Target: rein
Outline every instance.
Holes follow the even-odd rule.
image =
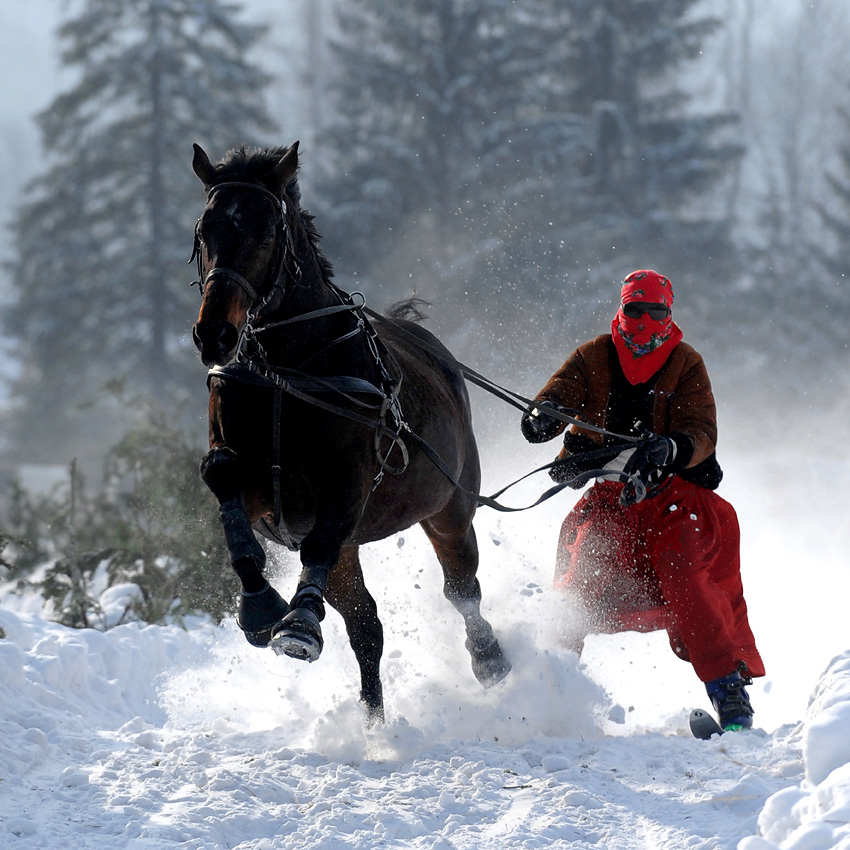
[[[532,408],[536,402],[502,386],[485,377],[456,359],[449,353],[433,346],[401,327],[394,321],[364,306],[362,310],[371,317],[392,328],[407,339],[442,360],[446,360],[459,369],[468,380],[488,392],[524,412]],[[546,409],[546,415],[561,421],[601,435],[613,437],[626,443],[639,443],[642,438],[618,433],[584,422],[558,408]]]
[[[457,489],[475,498],[478,503],[502,512],[520,512],[535,507],[568,487],[578,487],[590,480],[610,472],[602,469],[589,470],[547,489],[533,504],[520,508],[505,507],[496,500],[499,496],[528,477],[554,467],[559,461],[555,460],[528,473],[488,497],[464,488],[436,451],[409,427],[403,416],[398,396],[404,374],[367,319],[366,315],[386,325],[418,347],[453,365],[472,383],[524,412],[532,408],[535,402],[488,379],[455,358],[404,329],[396,322],[365,306],[365,298],[359,291],[349,295],[330,283],[341,303],[257,326],[253,323],[279,289],[284,297],[288,287],[279,283],[284,274],[297,286],[302,267],[295,256],[290,229],[286,226],[286,201],[257,183],[226,181],[213,186],[208,193],[208,200],[220,189],[231,187],[249,188],[269,196],[279,211],[276,254],[269,290],[257,307],[250,307],[232,363],[208,369],[208,381],[218,378],[270,387],[274,392],[272,472],[274,525],[278,526],[281,519],[281,476],[280,439],[283,392],[332,414],[367,426],[375,431],[375,449],[380,468],[373,481],[371,493],[379,486],[385,472],[401,475],[409,465],[409,454],[402,435],[416,443],[423,453]],[[360,378],[345,376],[317,377],[292,368],[271,366],[257,337],[264,332],[296,323],[322,318],[347,311],[356,314],[357,326],[309,357],[302,366],[333,346],[363,333],[383,379],[384,390]],[[198,285],[202,295],[211,280],[221,277],[234,281],[255,303],[259,296],[253,284],[233,269],[217,266],[203,274],[200,217],[195,227],[195,241],[189,263],[197,259]],[[579,420],[562,409],[552,408],[546,413],[559,421],[620,440],[624,449],[640,441],[639,437],[618,434]],[[317,396],[335,394],[354,407],[378,414],[375,419]],[[621,481],[633,480],[639,502],[646,494],[646,485],[636,477],[620,474]],[[397,445],[402,456],[401,467],[389,465],[389,457]],[[244,350],[248,341],[252,341],[263,363],[258,363]],[[380,398],[378,404],[361,401],[353,393]],[[391,446],[382,457],[380,446],[381,438],[388,438]],[[287,258],[292,258],[296,270],[290,271],[287,265]],[[396,374],[391,375],[385,364],[389,360]],[[395,428],[386,424],[392,418]]]
[[[594,478],[612,475],[611,471],[603,468],[587,470],[546,490],[534,503],[520,508],[513,508],[500,504],[496,499],[510,489],[530,476],[555,467],[560,461],[556,460],[537,468],[505,486],[489,497],[469,491],[457,482],[444,462],[424,440],[408,429],[408,434],[419,446],[423,452],[458,489],[477,498],[478,503],[502,512],[520,512],[534,508],[568,487],[578,488]],[[396,322],[364,306],[363,312],[397,332],[405,338],[438,358],[449,362],[461,371],[466,379],[488,392],[524,412],[532,408],[535,402],[486,378],[457,359],[447,351],[439,349],[404,329]],[[561,421],[621,441],[620,452],[640,442],[642,438],[618,433],[584,422],[569,414],[563,409],[547,409],[546,414]],[[631,481],[635,489],[636,502],[642,501],[647,496],[647,485],[637,476],[619,473],[619,480],[624,483]],[[610,459],[611,452],[618,446],[612,446],[604,449],[585,452],[580,455],[586,459]]]

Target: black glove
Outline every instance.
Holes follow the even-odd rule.
[[[605,448],[586,434],[577,433],[567,430],[564,436],[564,447],[568,453],[566,457],[558,459],[549,470],[550,477],[557,483],[567,483],[572,489],[580,489],[587,483],[588,479],[586,473],[597,471],[619,454],[622,446],[617,446]]]
[[[652,435],[637,445],[633,453],[626,463],[623,472],[636,478],[647,488],[659,482],[663,475],[673,467],[677,453],[677,444],[671,437]],[[632,479],[625,483],[619,502],[625,506],[633,505],[645,498],[646,493]]]
[[[572,458],[565,458],[556,461],[553,466],[549,469],[548,473],[551,479],[557,483],[568,483],[573,481],[583,470],[579,469],[578,465]],[[570,485],[577,489],[586,482],[580,484]]]
[[[533,443],[541,443],[552,439],[560,432],[562,422],[546,414],[547,409],[554,410],[560,407],[548,399],[540,402],[536,402],[530,410],[523,414],[520,425],[522,433],[527,441]]]

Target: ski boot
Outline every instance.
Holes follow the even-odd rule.
[[[724,677],[705,683],[708,696],[717,713],[720,727],[725,731],[735,731],[752,728],[753,710],[745,686],[752,684],[752,679],[737,671]]]

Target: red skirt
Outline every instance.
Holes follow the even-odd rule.
[[[764,676],[765,670],[749,626],[740,573],[739,526],[734,507],[715,493],[674,476],[653,496],[626,509],[618,504],[622,485],[616,482],[596,483],[567,516],[561,529],[556,562],[555,585],[578,603],[581,637],[587,634],[666,629],[674,652],[692,664],[701,681],[711,681],[741,669],[749,676]]]

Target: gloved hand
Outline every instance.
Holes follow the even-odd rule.
[[[549,477],[558,484],[565,484],[569,487],[576,490],[583,488],[594,475],[597,470],[595,468],[598,464],[587,465],[570,458],[566,458],[559,461],[549,469]]]
[[[520,425],[522,433],[528,442],[539,443],[547,441],[555,437],[559,432],[561,425],[560,421],[546,414],[547,409],[554,410],[559,408],[553,401],[545,400],[540,402],[536,402],[530,410],[523,414]]]
[[[669,437],[653,435],[638,444],[623,469],[624,473],[635,477],[644,485],[649,487],[674,465],[677,452],[677,443]],[[641,501],[645,496],[645,492],[641,494],[640,489],[633,480],[628,480],[625,485],[620,497],[621,505],[628,506]]]
[[[567,483],[572,489],[581,489],[589,480],[587,473],[597,472],[620,454],[622,446],[604,447],[587,435],[567,430],[564,437],[564,446],[568,454],[562,458],[558,458],[549,470],[550,477],[557,483]]]
[[[570,458],[565,458],[556,461],[553,466],[549,469],[548,473],[551,479],[557,483],[567,483],[572,481],[582,472],[574,460]],[[582,486],[586,482],[582,482],[580,485],[576,483],[575,488]]]

